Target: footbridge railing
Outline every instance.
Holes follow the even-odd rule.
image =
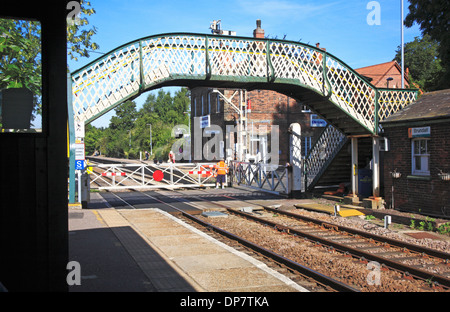
[[[344,134],[334,127],[330,125],[328,125],[321,134],[313,147],[305,158],[304,165],[304,171],[305,187],[308,189],[312,188],[320,178],[325,170],[347,141],[348,139]]]

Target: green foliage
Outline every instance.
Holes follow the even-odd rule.
[[[88,28],[89,22],[86,16],[90,16],[96,13],[94,9],[90,7],[91,5],[89,1],[80,0],[80,2],[82,15],[80,17],[77,23],[68,24],[67,30],[68,50],[68,56],[76,61],[78,60],[78,57],[87,57],[91,56],[89,52],[99,49],[99,45],[92,41],[92,36],[97,33],[97,29],[94,25],[92,28]]]
[[[31,21],[4,19],[0,19],[0,89],[13,88],[28,88],[34,94],[34,112],[41,113],[41,70],[42,72],[40,35],[41,31],[39,22]]]
[[[110,121],[110,128],[114,130],[124,130],[131,129],[133,126],[137,116],[136,103],[132,101],[128,101],[117,107],[115,111],[117,116],[113,116]]]
[[[184,113],[189,109],[190,101],[188,94],[188,89],[182,88],[172,97],[170,93],[160,89],[157,95],[150,93],[140,109],[136,111],[136,104],[132,101],[128,101],[122,104],[115,109],[116,115],[111,118],[109,127],[105,129],[99,129],[89,125],[85,130],[86,151],[90,156],[96,150],[105,156],[111,157],[139,159],[140,152],[150,151],[150,124],[151,126],[151,131],[153,158],[160,161],[166,161],[171,148],[176,139],[172,135],[172,130],[174,126],[183,124],[188,126],[189,120],[189,115]]]
[[[415,218],[414,220],[413,218],[415,217],[413,215],[412,218],[410,221],[410,228],[413,229],[423,230],[432,231],[435,229],[434,225],[435,219],[427,216],[425,219],[418,222],[419,223],[417,226]]]
[[[406,26],[411,27],[415,22],[419,25],[423,35],[429,35],[431,39],[439,43],[438,53],[444,69],[444,73],[441,77],[438,89],[450,88],[450,19],[450,13],[448,0],[410,0],[409,12],[404,21]]]
[[[405,68],[409,69],[411,80],[421,87],[421,89],[425,91],[432,91],[438,89],[441,83],[441,78],[445,71],[442,66],[438,51],[439,43],[428,35],[424,35],[422,38],[416,37],[414,41],[405,44],[404,51]],[[401,64],[401,47],[399,45],[394,60]]]
[[[450,234],[450,222],[446,222],[448,223],[442,224],[437,228],[437,232],[441,234]]]
[[[41,95],[40,84],[41,62],[40,31],[41,33],[39,22],[18,20],[0,19],[0,89],[5,88],[14,88],[27,87],[35,94]]]
[[[411,229],[415,229],[415,225],[416,227],[415,223],[415,219],[411,219],[410,222],[410,227]]]

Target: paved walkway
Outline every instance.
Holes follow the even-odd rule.
[[[71,286],[69,291],[111,291],[194,292],[284,292],[307,291],[289,279],[249,256],[219,242],[161,210],[152,209],[128,209],[118,210],[114,209],[80,210],[72,209],[68,212],[70,217],[71,260],[80,261],[81,271],[81,286]]]

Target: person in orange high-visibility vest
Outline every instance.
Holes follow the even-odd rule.
[[[228,172],[228,166],[224,161],[223,159],[219,161],[214,167],[215,170],[217,175],[216,180],[216,188],[218,188],[220,183],[220,185],[223,190],[225,181],[225,176]]]

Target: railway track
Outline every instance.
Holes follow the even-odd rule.
[[[297,263],[257,244],[229,232],[223,229],[205,221],[198,217],[179,209],[170,203],[163,200],[163,196],[153,196],[146,194],[150,198],[171,207],[179,212],[178,217],[202,230],[210,235],[212,234],[217,239],[241,251],[243,251],[261,261],[265,262],[268,266],[289,277],[301,286],[316,292],[332,292],[336,291],[341,292],[357,292],[358,290],[350,286],[340,282],[324,274],[315,271],[307,267]],[[121,201],[125,201],[122,197]],[[132,206],[129,202],[128,206]]]
[[[381,258],[362,255],[360,249],[350,250],[360,237],[353,234],[339,234],[343,229],[333,225],[323,224],[316,225],[317,222],[307,221],[299,221],[290,214],[270,207],[263,207],[254,213],[248,213],[230,208],[225,208],[230,217],[224,218],[211,218],[196,216],[178,209],[162,196],[147,196],[179,211],[179,217],[237,249],[244,249],[252,256],[266,261],[270,267],[277,269],[281,273],[287,274],[299,284],[304,287],[308,284],[312,291],[379,291],[376,286],[367,287],[367,279],[363,278],[363,283],[355,281],[358,269],[365,276],[369,276],[371,271],[367,269],[368,263],[375,262],[380,264],[381,274],[385,277],[381,284],[397,284],[390,290],[394,290],[401,285],[411,284],[410,289],[417,291],[447,291],[446,278],[427,271],[417,274],[416,269],[408,265],[391,265],[389,258]],[[310,262],[303,262],[289,253],[284,253],[279,247],[284,245],[283,241],[287,241],[301,252],[305,252],[305,248],[314,250],[322,255],[315,260],[313,255]],[[341,275],[335,275],[336,269],[329,266],[334,262],[339,265],[345,262],[356,268],[352,268],[354,275],[347,279]],[[380,241],[358,242],[368,248],[367,244],[378,248],[392,248],[386,245],[380,246]],[[402,249],[398,253],[410,256],[410,251]],[[427,258],[423,253],[414,252],[422,260]],[[428,258],[441,259],[435,254]],[[212,202],[202,199],[216,206],[218,202]],[[343,239],[347,240],[347,245],[343,244]],[[303,226],[303,233],[298,229]],[[384,251],[391,254],[395,251]],[[228,225],[234,222],[234,227]]]
[[[296,214],[277,210],[266,206],[264,216],[258,216],[232,209],[228,209],[229,212],[255,221],[271,227],[281,232],[305,238],[312,242],[335,250],[346,255],[359,259],[363,262],[375,261],[385,267],[400,272],[405,279],[413,278],[420,279],[427,282],[436,289],[450,289],[450,254],[417,246],[356,230],[322,222]]]
[[[359,292],[356,288],[341,282],[331,277],[300,264],[273,251],[223,229],[194,216],[183,213],[183,219],[187,221],[198,228],[200,224],[202,230],[209,233],[213,232],[213,237],[240,251],[243,251],[261,261],[265,262],[268,266],[282,274],[286,275],[301,286],[316,292],[328,291],[351,292]]]
[[[299,284],[311,285],[311,291],[450,291],[450,254],[443,252],[395,240],[350,228],[337,225],[301,215],[294,212],[261,205],[250,213],[217,202],[208,200],[208,196],[188,195],[210,204],[213,210],[219,208],[228,213],[228,218],[210,218],[195,216],[180,210],[165,200],[165,196],[152,196],[146,195],[179,211],[180,218],[200,228],[219,239],[238,249],[244,248],[250,255],[270,261],[268,265],[295,277]],[[376,278],[371,282],[367,277],[376,275],[382,276],[380,285],[376,285]],[[180,192],[172,191],[180,196],[171,197],[188,204]],[[370,272],[369,265],[376,269]],[[298,256],[299,251],[304,255]],[[212,195],[205,191],[205,195]],[[305,257],[310,259],[305,261]]]
[[[450,254],[443,252],[395,240],[350,228],[340,226],[274,208],[261,205],[262,210],[257,210],[253,213],[245,212],[222,205],[227,212],[239,217],[254,221],[284,235],[289,235],[307,240],[315,247],[325,248],[329,252],[334,252],[350,259],[355,259],[363,264],[374,263],[379,265],[380,270],[397,272],[397,275],[393,274],[392,279],[402,281],[415,281],[420,282],[419,290],[434,291],[450,291]],[[222,226],[228,222],[221,222]],[[239,225],[245,227],[244,223]]]

